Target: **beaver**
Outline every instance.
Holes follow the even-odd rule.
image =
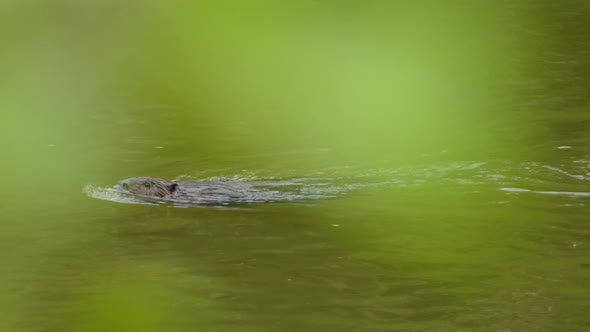
[[[270,190],[267,188],[258,188],[254,185],[242,181],[230,180],[215,180],[188,182],[173,182],[158,178],[144,177],[134,177],[120,181],[115,188],[119,191],[125,194],[129,194],[148,201],[163,202],[185,205],[220,204],[243,203],[252,203],[287,200],[294,198],[294,196],[285,194],[275,190]]]
[[[176,190],[179,184],[157,178],[141,177],[134,177],[120,181],[116,187],[123,192],[138,196],[153,197],[170,197]]]

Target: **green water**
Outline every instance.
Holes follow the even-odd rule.
[[[2,47],[0,51],[0,138],[2,142],[0,244],[0,331],[587,331],[590,327],[590,222],[590,188],[589,7],[584,1],[540,1],[490,5],[397,3],[310,1],[288,3],[148,1],[139,3],[55,1],[6,1],[0,4]],[[292,179],[321,179],[333,197],[280,203],[188,208],[126,204],[108,190],[120,180],[134,175],[186,180],[226,178],[248,181],[288,181]]]

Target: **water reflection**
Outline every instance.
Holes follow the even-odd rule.
[[[588,135],[588,7],[576,2],[523,1],[516,4],[482,3],[460,6],[431,2],[338,3],[334,1],[277,3],[171,2],[94,2],[60,1],[39,7],[40,2],[0,2],[5,44],[1,50],[2,170],[0,241],[1,331],[388,331],[583,331],[587,329],[588,295],[590,141]],[[242,206],[178,209],[122,195],[109,189],[118,179],[145,175],[185,181],[222,178],[263,183],[280,191],[292,186],[302,200]]]
[[[289,325],[288,329],[374,329],[379,330],[420,329],[428,326],[438,329],[528,329],[559,325],[553,321],[567,309],[572,317],[582,317],[583,299],[563,301],[570,291],[563,285],[576,280],[581,283],[589,266],[580,265],[588,251],[584,212],[588,210],[587,203],[578,196],[537,196],[535,192],[503,192],[500,186],[519,184],[531,188],[544,188],[558,191],[564,188],[585,190],[585,179],[570,175],[583,174],[588,170],[577,163],[555,167],[536,162],[525,164],[478,162],[364,171],[355,181],[395,176],[398,181],[378,182],[380,186],[356,187],[335,199],[315,201],[311,204],[274,203],[233,210],[148,208],[140,206],[119,209],[120,216],[101,222],[107,228],[108,247],[97,243],[90,245],[106,249],[105,263],[126,257],[123,264],[142,269],[155,266],[162,270],[134,278],[152,280],[177,302],[159,323],[182,330],[187,326],[212,326],[235,329],[241,326],[271,330]]]
[[[566,286],[573,283],[583,285],[589,265],[583,263],[588,253],[588,228],[584,219],[589,207],[583,197],[540,195],[500,191],[501,186],[519,184],[528,188],[584,190],[587,180],[565,174],[585,174],[586,166],[562,164],[556,167],[538,163],[512,163],[474,162],[367,170],[354,180],[398,179],[377,186],[357,187],[333,199],[313,201],[309,204],[273,203],[234,209],[171,209],[165,206],[122,205],[85,198],[76,214],[85,216],[64,235],[64,225],[55,225],[47,234],[60,234],[60,246],[50,245],[47,252],[11,275],[22,280],[11,284],[31,285],[20,292],[22,299],[40,299],[18,304],[17,325],[28,331],[40,326],[64,330],[192,330],[200,328],[275,330],[368,330],[456,329],[529,329],[560,326],[559,317],[584,318],[584,298],[578,289]],[[331,170],[338,180],[331,185],[346,189],[336,171]],[[28,312],[36,312],[34,320],[25,317]],[[83,211],[96,211],[91,217]]]

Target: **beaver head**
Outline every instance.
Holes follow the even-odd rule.
[[[164,180],[164,179],[144,177],[135,177],[123,180],[118,183],[117,188],[118,189],[124,192],[139,196],[156,197],[168,197],[177,189],[178,184]]]

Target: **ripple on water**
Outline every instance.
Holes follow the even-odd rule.
[[[111,201],[119,203],[132,204],[157,205],[153,203],[141,200],[129,195],[124,194],[118,191],[114,188],[106,187],[102,187],[91,185],[86,185],[83,189],[83,193],[87,194],[90,197],[95,198],[101,200]]]
[[[186,175],[179,176],[174,180],[183,182],[198,181],[232,180],[246,182],[262,190],[251,198],[233,202],[241,203],[291,202],[334,198],[351,191],[381,188],[435,186],[477,188],[474,192],[499,189],[515,199],[521,195],[540,195],[561,197],[571,199],[590,197],[590,193],[587,188],[589,178],[585,175],[590,169],[590,163],[578,159],[571,163],[552,165],[536,162],[517,163],[507,162],[488,162],[478,161],[392,167],[357,171],[355,175],[344,176],[336,171],[332,175],[322,169],[322,177],[296,178],[286,178],[264,177],[251,172],[240,173],[228,176],[199,179]],[[130,204],[158,205],[162,203],[179,207],[211,205],[210,201],[197,199],[183,202],[178,199],[152,201],[124,194],[111,187],[101,187],[89,185],[84,188],[84,192],[92,198]],[[586,205],[579,200],[574,203]],[[213,205],[228,205],[219,202]]]

